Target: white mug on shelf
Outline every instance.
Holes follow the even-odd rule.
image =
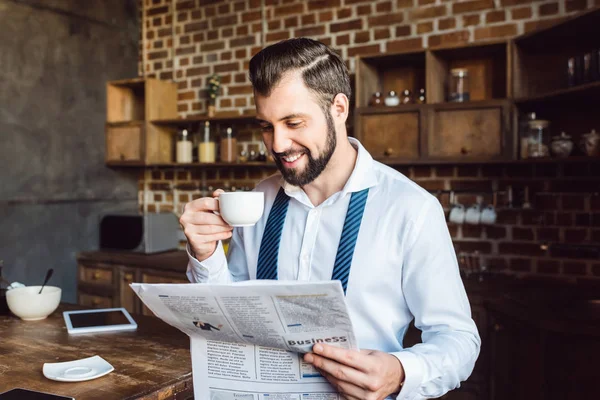
[[[456,224],[462,224],[464,223],[465,215],[465,209],[463,205],[458,203],[454,203],[454,194],[455,193],[451,192],[450,197],[450,202],[452,206],[451,210],[449,214],[449,221]]]
[[[491,225],[495,223],[497,219],[497,214],[494,206],[493,205],[489,205],[483,209],[481,213],[481,223],[487,225]]]
[[[475,225],[480,223],[481,215],[481,205],[477,203],[472,205],[472,206],[468,208],[465,214],[465,222],[469,224],[473,224]]]

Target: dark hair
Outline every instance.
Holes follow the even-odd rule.
[[[263,96],[269,96],[274,88],[285,74],[292,71],[300,71],[304,83],[316,96],[326,115],[334,97],[340,92],[351,98],[351,90],[348,69],[339,55],[323,43],[307,38],[293,38],[276,43],[263,49],[250,59],[249,70],[249,78],[256,92]]]

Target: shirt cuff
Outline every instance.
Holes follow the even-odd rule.
[[[227,259],[225,255],[223,246],[221,241],[219,241],[215,252],[208,258],[201,262],[192,255],[189,243],[186,246],[186,251],[189,259],[187,275],[190,281],[199,283],[207,280],[212,276],[219,275],[220,271],[226,264]]]
[[[421,384],[423,377],[424,369],[421,361],[415,353],[405,350],[403,351],[390,353],[400,361],[403,367],[405,375],[405,380],[396,399],[399,400],[404,400],[414,398],[414,392]]]

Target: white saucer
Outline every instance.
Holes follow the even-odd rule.
[[[102,358],[99,355],[87,358],[68,362],[54,363],[43,363],[43,374],[46,378],[57,381],[68,382],[77,382],[95,379],[103,376],[113,371],[114,367]]]

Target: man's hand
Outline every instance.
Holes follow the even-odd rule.
[[[223,191],[219,189],[213,193],[213,198],[200,198],[186,204],[182,215],[180,221],[194,256],[200,261],[202,261],[210,257],[216,249],[218,241],[227,239],[232,236],[233,227],[229,225],[219,216],[212,212],[219,210],[219,205],[216,199]]]
[[[346,399],[369,400],[381,400],[394,393],[398,393],[405,376],[403,366],[396,357],[387,353],[374,350],[349,350],[319,343],[313,346],[313,353],[305,354],[304,361],[316,367],[321,373]]]

